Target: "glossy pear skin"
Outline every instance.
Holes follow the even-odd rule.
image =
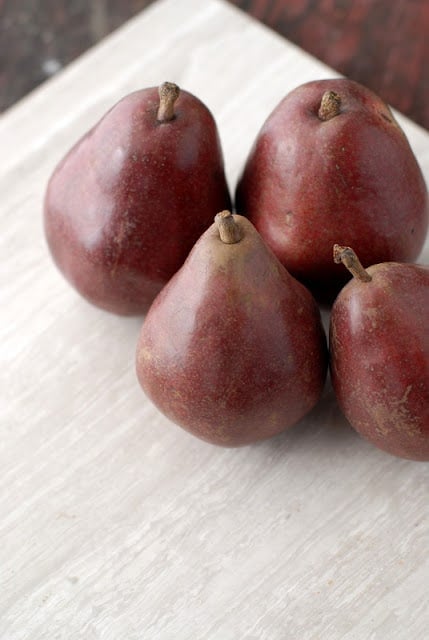
[[[239,446],[272,436],[293,425],[316,404],[323,388],[327,369],[326,341],[317,305],[309,292],[288,274],[262,240],[250,221],[235,214],[234,218],[244,235],[237,244],[224,244],[220,239],[216,224],[210,227],[196,244],[183,266],[160,293],[146,316],[139,339],[136,358],[137,375],[143,389],[156,406],[171,420],[202,439],[222,446]]]
[[[68,280],[87,300],[111,312],[127,315],[144,313],[162,287],[182,264],[194,243],[211,224],[215,213],[229,205],[230,199],[224,173],[223,157],[216,125],[212,115],[199,99],[182,90],[174,106],[175,116],[172,121],[161,123],[156,120],[159,100],[157,87],[133,92],[118,103],[77,143],[60,163],[50,179],[46,194],[44,214],[46,238],[56,264]]]
[[[416,260],[424,244],[428,226],[429,204],[426,183],[407,140],[387,106],[372,92],[355,82],[345,79],[329,79],[306,83],[289,93],[266,120],[251,150],[236,190],[236,210],[249,217],[268,244],[290,273],[308,286],[320,301],[330,303],[350,276],[346,270],[339,270],[332,260],[332,246],[340,237],[343,244],[358,247],[361,261],[366,265],[387,261],[412,262]],[[323,93],[331,89],[341,97],[340,114],[324,122],[317,116]]]
[[[364,437],[381,449],[393,455],[414,460],[429,460],[429,267],[385,262],[365,269],[372,277],[371,282],[361,282],[353,278],[340,293],[332,308],[330,327],[330,365],[333,386],[340,406],[353,427]]]

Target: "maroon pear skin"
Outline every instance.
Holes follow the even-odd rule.
[[[332,382],[339,404],[350,423],[360,434],[380,449],[396,456],[413,460],[429,461],[429,267],[391,262],[374,265],[365,270],[370,277],[370,281],[363,281],[357,275],[343,289],[333,305],[330,324],[330,365]]]
[[[49,182],[45,199],[44,216],[46,239],[55,262],[67,279],[88,301],[111,312],[125,315],[144,314],[158,292],[183,263],[194,243],[211,224],[215,213],[231,204],[225,177],[222,151],[215,121],[206,106],[194,96],[184,90],[175,96],[174,111],[161,123],[158,119],[159,95],[156,87],[134,92],[121,100],[70,151],[56,168]]]
[[[309,287],[320,302],[331,303],[335,296],[350,277],[346,270],[340,270],[332,263],[332,246],[340,237],[345,244],[358,247],[364,265],[387,261],[414,262],[424,245],[428,227],[429,201],[424,178],[405,135],[382,100],[365,87],[347,79],[329,79],[306,83],[289,93],[266,120],[252,148],[236,190],[236,210],[250,219],[279,259],[293,275]],[[323,97],[331,94],[330,108],[319,112]]]
[[[213,224],[197,242],[183,266],[156,298],[145,319],[138,342],[136,358],[137,377],[145,393],[167,417],[203,440],[222,446],[239,446],[272,436],[293,425],[315,405],[321,394],[327,370],[326,338],[320,320],[320,312],[311,294],[284,269],[246,218],[234,214],[233,222],[239,229],[240,240],[227,245],[220,237],[217,223]]]

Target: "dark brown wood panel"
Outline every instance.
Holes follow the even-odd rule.
[[[342,73],[367,85],[398,109],[429,130],[429,0],[228,0]],[[72,0],[0,0],[0,111],[6,108],[135,14],[151,4],[154,0]]]
[[[417,122],[429,129],[429,0],[229,0],[233,4],[254,16],[296,44],[345,75],[366,85],[381,95],[385,100]]]
[[[153,0],[0,0],[0,111],[4,110],[81,54],[130,18],[151,4]]]

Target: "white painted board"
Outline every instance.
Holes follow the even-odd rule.
[[[201,442],[166,420],[145,398],[135,379],[134,352],[141,319],[123,319],[100,311],[79,298],[53,266],[44,241],[41,214],[43,193],[50,173],[65,151],[115,102],[131,90],[170,80],[201,97],[215,114],[220,130],[230,184],[233,188],[253,139],[264,119],[286,92],[307,80],[333,76],[334,72],[227,4],[217,0],[162,0],[141,14],[6,113],[0,120],[1,370],[0,481],[0,639],[5,640],[418,640],[428,636],[428,465],[393,458],[361,440],[342,419],[329,387],[320,405],[296,428],[271,440],[239,449],[226,450]],[[400,119],[429,183],[429,134],[399,115]],[[427,243],[421,260],[429,263],[429,247]]]

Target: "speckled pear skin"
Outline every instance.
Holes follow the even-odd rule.
[[[183,263],[194,243],[211,224],[215,213],[230,206],[230,198],[225,177],[222,150],[215,121],[206,106],[192,94],[182,90],[174,106],[175,116],[170,122],[157,122],[159,101],[158,88],[154,87],[134,92],[121,100],[74,146],[54,171],[47,188],[44,210],[44,222],[47,241],[55,263],[70,283],[90,302],[109,311],[125,315],[144,314],[158,292]]]
[[[330,304],[350,277],[347,271],[339,269],[332,263],[332,245],[336,242],[357,247],[363,264],[372,264],[388,261],[415,262],[424,244],[428,227],[429,205],[427,189],[422,173],[404,133],[383,101],[363,86],[347,79],[337,78],[308,82],[290,92],[271,113],[260,131],[250,152],[236,189],[236,210],[250,219],[279,259],[294,276],[308,286],[319,301]],[[340,114],[323,122],[317,114],[325,91],[332,91],[341,97]]]
[[[327,347],[318,307],[310,293],[285,270],[248,220],[241,216],[233,215],[244,237],[237,244],[224,244],[220,238],[217,225],[213,224],[198,241],[184,264],[157,297],[146,316],[139,339],[136,356],[136,368],[139,381],[146,394],[167,417],[203,440],[222,446],[239,446],[272,436],[295,424],[317,403],[324,385],[327,368]]]
[[[333,305],[330,324],[330,363],[332,382],[339,404],[351,424],[362,436],[381,449],[393,455],[413,460],[429,460],[429,267],[407,264],[383,263],[365,269],[373,279],[369,282],[361,282],[354,277],[343,289]]]

